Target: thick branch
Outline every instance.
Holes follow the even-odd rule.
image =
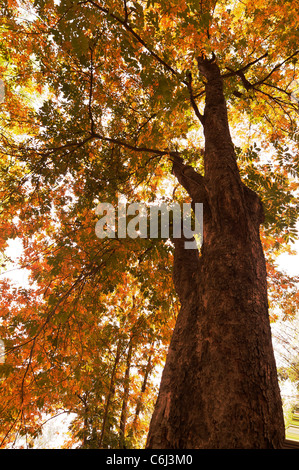
[[[198,249],[185,249],[185,244],[186,240],[183,236],[182,238],[173,238],[172,241],[175,247],[174,255],[173,274],[173,280],[175,289],[182,305],[190,300],[190,291],[196,291],[196,286],[201,265],[199,253]]]
[[[173,274],[173,280],[176,291],[180,299],[181,304],[188,302],[190,295],[190,284],[195,288],[200,268],[200,259],[198,249],[186,249],[185,242],[187,241],[183,235],[182,238],[172,238],[175,248]],[[191,197],[193,203],[199,202],[204,204],[206,211],[208,207],[207,196],[204,181],[204,177],[199,174],[190,166],[183,163],[183,159],[174,153],[171,155],[173,162],[173,174],[175,175],[179,182],[186,190]]]
[[[254,84],[253,86],[246,78],[244,72],[240,70],[235,72],[231,69],[227,67],[228,70],[231,70],[232,74],[235,75],[239,76],[241,79],[244,87],[247,91],[254,88]]]
[[[192,75],[190,71],[188,74],[188,80],[187,85],[190,97],[190,101],[195,113],[197,117],[201,122],[202,124],[204,123],[203,116],[200,112],[197,105],[195,101],[195,98],[193,93],[192,82]]]
[[[207,195],[205,187],[205,180],[203,176],[198,173],[190,166],[183,163],[183,159],[177,155],[176,156],[173,152],[172,156],[173,162],[173,166],[172,171],[181,185],[184,187],[194,202],[204,203],[207,199]]]

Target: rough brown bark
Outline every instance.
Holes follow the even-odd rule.
[[[177,157],[173,167],[173,172],[195,202],[204,202],[204,236],[201,251],[184,249],[184,239],[175,239],[174,283],[182,305],[176,324],[162,377],[159,394],[150,426],[146,447],[170,449],[205,448],[280,448],[284,439],[284,423],[268,314],[266,267],[259,234],[259,227],[263,220],[262,205],[258,196],[241,182],[229,129],[226,106],[219,69],[215,62],[200,57],[198,64],[199,70],[206,79],[206,101],[203,122],[205,138],[204,176],[199,175]]]

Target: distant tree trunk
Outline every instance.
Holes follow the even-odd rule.
[[[124,391],[122,404],[122,408],[120,420],[119,437],[120,444],[120,448],[125,448],[125,434],[127,419],[127,411],[129,395],[129,386],[131,362],[132,358],[133,342],[133,335],[129,342],[127,357],[126,363],[126,367],[124,379]]]
[[[116,370],[120,359],[121,351],[121,340],[119,340],[118,343],[115,357],[113,367],[111,374],[110,383],[106,401],[104,413],[100,435],[98,445],[99,449],[103,447],[105,431],[106,429],[108,415],[110,404],[114,394],[115,390],[115,382]]]
[[[199,70],[206,80],[206,101],[203,121],[205,140],[204,177],[197,173],[178,158],[173,167],[174,174],[190,195],[193,202],[202,202],[204,209],[204,239],[200,255],[197,250],[184,249],[184,239],[175,239],[174,284],[182,305],[174,331],[162,377],[159,394],[150,426],[146,447],[167,449],[204,448],[280,448],[284,439],[284,425],[282,407],[272,344],[268,309],[266,272],[265,261],[259,235],[259,226],[263,220],[262,205],[258,196],[241,182],[229,129],[223,85],[218,66],[215,62],[200,57],[198,61]]]
[[[88,396],[88,391],[87,393],[83,393],[82,396],[79,394],[77,394],[78,397],[83,404],[83,417],[84,415],[83,422],[83,433],[82,444],[82,448],[87,448],[88,444],[89,428],[89,421],[88,417],[89,415]]]
[[[152,369],[151,354],[146,365],[143,381],[139,396],[137,402],[134,419],[133,424],[133,430],[137,426],[137,422],[141,411],[142,403],[142,399],[143,395],[146,390],[146,389],[148,378]]]

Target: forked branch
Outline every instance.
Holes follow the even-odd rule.
[[[234,70],[229,67],[225,67],[228,71],[229,69],[229,73],[223,74],[221,78],[227,78],[233,76],[239,76],[246,91],[253,90],[261,92],[261,91],[258,87],[259,85],[263,85],[275,88],[276,87],[266,82],[273,74],[273,73],[279,69],[285,64],[297,55],[299,54],[299,50],[297,50],[283,61],[278,64],[274,67],[272,69],[266,76],[259,80],[254,83],[249,82],[249,80],[245,77],[245,73],[250,67],[258,62],[268,56],[267,52],[258,58],[251,62],[247,64],[243,67],[237,70]],[[235,95],[237,96],[241,96],[241,93],[236,92]],[[289,94],[284,90],[279,90],[287,94]]]

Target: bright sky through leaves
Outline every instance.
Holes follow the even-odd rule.
[[[36,434],[45,413],[52,415],[63,409],[76,414],[69,442],[70,446],[96,437],[109,446],[119,445],[119,430],[127,408],[126,435],[130,446],[143,444],[157,390],[154,371],[161,371],[178,310],[178,302],[172,283],[173,248],[171,244],[149,239],[99,241],[95,235],[96,207],[99,202],[115,203],[120,193],[132,202],[186,201],[186,193],[171,173],[175,152],[201,173],[203,169],[203,132],[200,120],[204,105],[204,78],[198,74],[197,57],[203,53],[210,57],[215,53],[223,77],[231,129],[243,181],[263,198],[266,218],[262,230],[262,238],[268,265],[271,319],[276,321],[280,314],[293,319],[297,314],[299,298],[294,276],[298,276],[298,256],[288,256],[293,240],[297,248],[298,188],[299,165],[297,84],[298,80],[298,5],[295,0],[221,1],[174,0],[138,1],[109,0],[101,1],[6,0],[1,4],[0,37],[0,139],[1,253],[8,272],[1,268],[1,337],[6,342],[8,353],[3,371],[4,410],[0,417],[2,447],[13,445],[16,436],[27,435],[29,443]],[[26,271],[13,271],[5,255],[14,260],[18,255]],[[19,289],[13,291],[6,277],[17,282]],[[287,276],[282,275],[280,268],[286,268]]]

